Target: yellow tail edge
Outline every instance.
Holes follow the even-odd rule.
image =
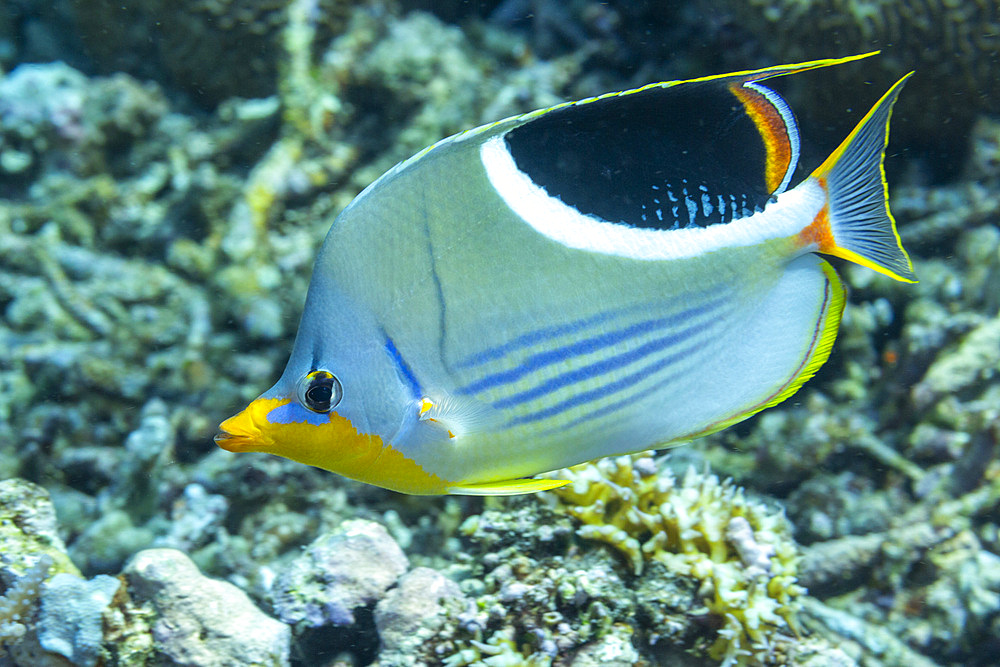
[[[820,234],[819,252],[840,257],[903,282],[913,283],[917,282],[911,259],[902,245],[896,223],[888,205],[888,185],[885,177],[884,160],[888,139],[891,112],[905,82],[914,72],[910,72],[898,80],[879,100],[838,147],[811,175],[827,193],[827,203],[816,224],[828,225],[828,234]]]

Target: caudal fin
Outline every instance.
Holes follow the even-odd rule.
[[[827,194],[827,205],[824,209],[825,218],[816,223],[828,223],[829,234],[822,234],[819,252],[841,257],[904,282],[917,282],[912,263],[901,243],[889,206],[883,165],[891,111],[904,83],[912,72],[902,78],[887,91],[842,143],[810,177],[818,181]]]

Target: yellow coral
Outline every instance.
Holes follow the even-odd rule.
[[[697,579],[704,606],[723,623],[709,653],[725,665],[742,664],[769,651],[775,637],[796,631],[794,617],[798,610],[797,597],[806,591],[795,582],[798,553],[783,514],[747,499],[742,489],[713,475],[698,473],[691,467],[681,479],[657,465],[647,453],[603,460],[554,473],[572,483],[549,493],[558,499],[557,507],[580,520],[579,536],[606,542],[625,554],[637,576],[647,562],[663,562],[672,572]]]

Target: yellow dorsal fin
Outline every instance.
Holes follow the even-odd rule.
[[[513,479],[480,483],[449,485],[447,489],[447,493],[458,495],[497,496],[518,495],[554,489],[568,484],[570,480],[532,479]]]

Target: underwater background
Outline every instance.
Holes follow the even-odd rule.
[[[2,0],[0,24],[0,665],[382,665],[558,665],[990,665],[1000,663],[1000,10],[995,0],[748,0],[657,2],[390,0]],[[877,50],[877,57],[772,82],[796,112],[804,142],[798,181],[820,163],[894,80],[916,69],[895,110],[886,162],[893,211],[921,282],[906,286],[859,267],[837,264],[851,292],[838,341],[828,364],[793,398],[736,427],[670,451],[609,459],[560,473],[574,482],[561,490],[514,498],[409,497],[277,458],[221,452],[212,442],[218,423],[272,384],[288,357],[316,252],[333,218],[358,192],[393,164],[448,134],[516,113],[648,83]]]

